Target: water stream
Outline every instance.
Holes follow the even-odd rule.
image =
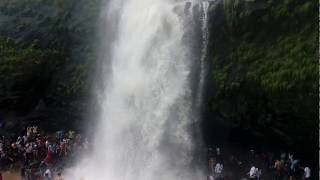
[[[112,0],[103,7],[105,20],[110,26],[104,30],[108,41],[113,40],[107,48],[101,50],[109,53],[102,53],[105,61],[102,65],[107,66],[101,75],[103,80],[104,88],[98,96],[100,101],[101,110],[95,135],[94,150],[83,158],[75,168],[70,172],[69,179],[102,180],[194,180],[203,178],[200,171],[192,165],[193,157],[196,146],[192,133],[192,97],[191,79],[193,64],[191,44],[189,33],[195,28],[189,25],[190,19],[186,13],[186,2],[170,0]],[[192,1],[190,9],[194,9],[193,6],[197,4],[202,8],[202,36],[203,40],[202,49],[206,49],[208,39],[207,24],[207,11],[209,6],[209,2],[198,2]],[[199,58],[201,66],[199,83],[202,89],[204,78],[204,54]],[[202,50],[202,54],[207,52]]]

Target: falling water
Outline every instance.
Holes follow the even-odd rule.
[[[194,63],[191,52],[189,31],[191,33],[190,20],[185,11],[185,1],[163,0],[111,0],[105,7],[105,18],[109,27],[104,30],[105,36],[112,37],[105,40],[113,39],[111,47],[101,50],[105,52],[103,57],[105,69],[101,75],[105,86],[103,92],[98,95],[101,101],[101,110],[95,135],[94,150],[88,155],[84,157],[79,165],[70,171],[69,179],[102,180],[194,180],[202,178],[192,165],[195,146],[192,135],[192,104],[191,71]],[[207,43],[206,12],[203,19],[204,41],[204,47]],[[204,69],[204,57],[201,57],[201,68]],[[208,7],[208,3],[203,3],[204,13]]]
[[[204,92],[203,91],[205,82],[205,78],[207,70],[206,65],[205,59],[207,54],[207,48],[209,39],[208,22],[209,20],[208,15],[209,5],[210,5],[209,1],[203,1],[201,4],[200,8],[202,9],[202,19],[201,23],[202,37],[202,44],[200,62],[200,71],[199,86],[197,96],[197,106],[201,107],[203,97],[202,97]]]

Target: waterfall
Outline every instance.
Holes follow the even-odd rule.
[[[190,46],[190,33],[194,27],[189,26],[190,18],[186,13],[186,1],[164,0],[110,0],[103,8],[105,12],[103,16],[106,26],[103,30],[105,34],[105,39],[110,45],[101,50],[104,70],[101,74],[104,87],[102,92],[97,95],[100,101],[101,111],[98,115],[98,126],[95,133],[94,149],[89,155],[85,155],[75,168],[69,171],[68,179],[101,180],[194,180],[203,178],[192,165],[194,151],[196,146],[192,134],[192,93],[191,72],[194,64]],[[201,78],[200,86],[203,87],[205,73],[204,60],[206,52],[206,45],[208,40],[207,23],[207,15],[208,3],[204,2],[202,4],[204,14],[202,23],[203,37],[201,64]]]
[[[207,48],[209,39],[208,22],[209,21],[208,14],[210,3],[209,1],[203,1],[200,7],[202,11],[201,23],[202,39],[202,44],[200,62],[200,73],[198,90],[197,97],[197,105],[200,109],[201,108],[204,90],[205,78],[206,78],[207,70],[207,65],[205,61],[205,60],[207,53]]]

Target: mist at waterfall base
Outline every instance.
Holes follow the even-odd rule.
[[[106,27],[102,28],[106,45],[100,50],[103,69],[99,75],[102,80],[102,88],[97,91],[97,95],[101,111],[97,116],[97,125],[94,136],[93,149],[89,154],[85,154],[78,159],[77,166],[69,170],[67,174],[67,179],[104,180],[194,180],[203,178],[200,168],[195,165],[195,150],[201,141],[195,132],[199,131],[195,125],[199,119],[199,109],[201,102],[201,98],[204,74],[204,56],[207,37],[206,27],[208,2],[195,1],[191,2],[168,0],[110,0],[103,8],[102,19]],[[200,35],[195,29],[200,23]],[[197,35],[201,39],[200,43],[195,43]]]

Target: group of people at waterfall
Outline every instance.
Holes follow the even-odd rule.
[[[309,166],[305,163],[301,162],[293,153],[288,153],[282,152],[278,153],[266,152],[262,152],[258,153],[254,150],[250,150],[246,153],[241,154],[237,157],[231,154],[227,154],[222,155],[220,146],[215,149],[213,148],[208,148],[208,163],[207,180],[225,180],[234,179],[230,177],[230,173],[226,171],[233,171],[231,174],[235,174],[236,171],[243,179],[258,180],[271,178],[277,180],[311,179],[311,170]],[[224,170],[226,166],[228,170]]]
[[[61,130],[54,133],[46,133],[36,126],[26,127],[26,130],[21,134],[9,137],[2,136],[0,139],[0,165],[1,171],[14,170],[20,169],[20,174],[23,180],[53,180],[53,178],[60,180],[62,179],[62,173],[65,166],[66,162],[81,153],[90,151],[90,146],[89,141],[80,134],[72,130],[67,131]],[[265,152],[257,152],[254,150],[250,150],[240,155],[235,155],[225,152],[219,147],[212,148],[207,148],[208,163],[207,180],[226,180],[231,179],[227,171],[234,171],[241,170],[240,174],[247,179],[257,180],[262,179],[268,179],[266,176],[272,174],[272,178],[280,180],[287,179],[311,179],[311,168],[301,161],[292,153],[287,153],[283,151],[279,153]]]
[[[47,134],[36,126],[31,126],[26,128],[22,134],[11,137],[2,136],[0,139],[0,167],[2,171],[13,170],[20,169],[20,174],[23,180],[36,180],[40,179],[51,180],[54,176],[61,177],[61,172],[63,169],[66,161],[80,152],[88,150],[89,146],[88,138],[84,138],[79,134],[72,130],[67,131],[61,130],[54,133],[47,133]]]

